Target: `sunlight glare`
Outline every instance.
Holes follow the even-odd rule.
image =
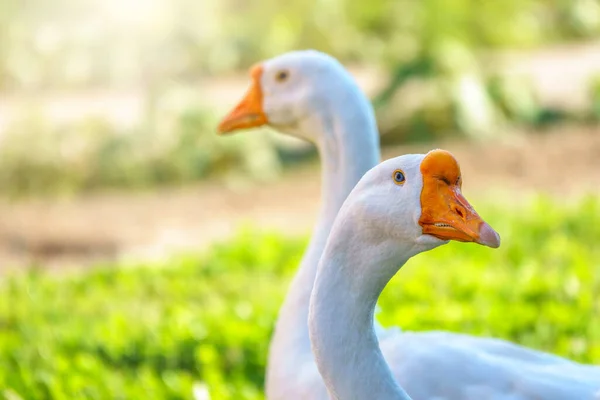
[[[118,24],[129,25],[127,26],[151,24],[161,17],[163,11],[166,7],[165,0],[105,0],[98,3],[105,15],[112,21]]]

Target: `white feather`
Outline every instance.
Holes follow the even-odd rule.
[[[423,179],[418,167],[423,156],[407,155],[385,161],[367,173],[348,197],[337,217],[319,266],[311,300],[309,323],[311,338],[318,366],[332,397],[345,400],[371,398],[376,399],[407,399],[468,400],[535,400],[591,400],[597,398],[600,387],[600,367],[581,364],[546,353],[530,349],[505,341],[444,332],[405,332],[376,337],[369,317],[374,311],[376,300],[388,281],[409,258],[445,243],[428,235],[424,235],[418,222],[421,211],[420,197]],[[392,172],[400,167],[408,178],[401,188],[391,182]],[[315,398],[323,398],[315,391]]]
[[[310,243],[282,307],[270,348],[267,372],[266,392],[269,399],[328,399],[328,394],[312,353],[307,322],[310,298],[317,267],[335,218],[346,197],[361,177],[379,161],[379,142],[373,109],[352,78],[337,61],[326,55],[312,50],[289,53],[264,62],[261,83],[264,94],[263,106],[271,126],[285,133],[313,142],[319,151],[323,165],[322,208]],[[441,332],[403,333],[399,328],[385,329],[373,324],[393,384],[399,382],[414,399],[562,399],[560,390],[546,391],[559,384],[575,396],[565,398],[600,398],[598,367],[583,366],[551,355],[534,351],[506,342]],[[340,367],[349,374],[348,383],[365,382],[373,365],[358,362]],[[289,80],[282,84],[275,79],[276,73],[284,69],[289,72]],[[340,341],[337,346],[347,346],[343,349],[350,354],[359,350]],[[329,328],[343,330],[349,328],[334,321]],[[579,396],[578,390],[591,385],[594,389]],[[378,387],[374,386],[369,398],[376,399]],[[417,213],[417,202],[412,207]]]

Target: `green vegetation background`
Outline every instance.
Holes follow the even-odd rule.
[[[73,0],[33,1],[4,0],[0,4],[0,94],[26,98],[16,120],[8,126],[0,148],[0,193],[12,196],[60,194],[114,187],[135,188],[186,182],[234,172],[255,178],[270,175],[296,156],[280,149],[270,135],[221,140],[214,135],[217,117],[202,100],[202,79],[243,70],[256,62],[292,49],[314,48],[332,54],[344,63],[380,67],[385,85],[374,99],[385,143],[428,139],[457,135],[477,136],[497,133],[508,124],[539,128],[558,122],[588,123],[600,119],[600,79],[590,82],[589,97],[593,107],[572,112],[544,108],[533,93],[528,78],[499,74],[489,56],[499,49],[527,49],[546,45],[600,37],[600,0],[511,0],[481,2],[476,0],[297,0],[285,1],[189,0],[159,1]],[[65,123],[49,120],[43,113],[43,94],[115,89],[119,93],[129,90],[143,95],[143,112],[135,126],[126,128],[100,117],[83,116]],[[407,112],[401,93],[406,83],[418,80],[425,86],[418,93],[425,98]],[[248,158],[249,153],[261,151],[261,157]]]
[[[106,266],[97,270],[58,275],[33,271],[0,280],[0,399],[190,399],[194,383],[207,383],[214,399],[263,399],[262,391],[267,348],[276,313],[303,251],[305,240],[285,238],[275,234],[257,234],[248,229],[231,242],[220,244],[204,255],[181,256],[157,265]],[[590,197],[566,206],[541,197],[518,207],[510,204],[478,207],[481,214],[501,233],[503,242],[498,251],[469,244],[454,243],[416,257],[405,266],[386,289],[380,303],[382,310],[377,318],[386,326],[399,326],[406,330],[445,330],[510,339],[520,344],[590,363],[600,363],[600,273],[600,249],[596,243],[600,233],[600,198]]]
[[[600,119],[600,79],[590,83],[591,108],[571,113],[543,108],[525,80],[498,74],[488,56],[499,49],[533,47],[600,37],[600,0],[510,0],[481,2],[476,0],[290,0],[138,1],[140,14],[122,12],[125,3],[110,0],[0,1],[0,99],[27,98],[15,121],[2,134],[0,149],[0,196],[63,194],[110,188],[139,188],[194,181],[211,177],[268,177],[297,158],[266,134],[218,138],[214,133],[218,115],[204,106],[201,79],[241,71],[257,61],[296,48],[316,48],[338,57],[342,62],[380,67],[387,83],[374,99],[384,143],[432,139],[454,135],[471,137],[489,134],[506,125],[542,128],[557,121],[583,124]],[[190,399],[194,383],[207,383],[214,399],[262,399],[265,358],[274,318],[307,241],[273,234],[258,235],[250,230],[202,255],[185,255],[154,265],[107,265],[93,271],[58,274],[36,270],[0,278],[0,399]],[[503,245],[497,250],[455,243],[413,259],[390,284],[380,302],[382,324],[410,330],[443,329],[502,338],[585,362],[600,363],[600,264],[600,199],[593,197],[568,206],[539,197],[524,207],[498,203],[477,208],[502,235]],[[139,123],[126,129],[102,118],[87,116],[62,124],[44,116],[42,94],[95,90],[140,91],[145,102]],[[476,125],[460,83],[466,80],[479,89],[489,117],[483,125]],[[415,79],[426,86],[424,101],[408,114],[403,114],[402,89]]]

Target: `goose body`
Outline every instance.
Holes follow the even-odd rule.
[[[350,76],[338,62],[329,56],[313,51],[300,51],[288,53],[263,62],[253,68],[251,86],[239,105],[222,121],[219,130],[226,133],[267,124],[282,132],[314,143],[320,154],[322,166],[322,205],[312,237],[281,309],[270,347],[267,372],[266,391],[267,399],[328,399],[328,393],[312,352],[308,326],[309,305],[318,265],[337,214],[348,195],[362,176],[379,162],[380,155],[377,129],[372,107]],[[397,383],[415,399],[533,399],[594,398],[587,395],[600,380],[598,367],[585,366],[548,354],[529,349],[504,341],[443,332],[401,332],[397,329],[384,330],[373,324],[372,311],[369,321],[364,324],[376,331],[375,345],[379,344],[391,382]],[[331,323],[332,330],[341,323],[335,314]],[[388,399],[372,391],[372,399]],[[560,390],[568,390],[573,397],[561,397],[565,392]],[[348,380],[357,379],[355,375],[349,374]],[[365,244],[359,243],[354,246],[360,249]],[[346,350],[353,352],[352,346],[348,345]],[[354,371],[362,377],[361,369]],[[553,391],[547,397],[545,391]]]
[[[550,354],[534,350],[502,340],[476,337],[446,332],[433,332],[419,333],[405,332],[401,335],[388,338],[380,343],[383,355],[392,370],[394,378],[413,399],[456,399],[525,400],[542,399],[546,400],[589,399],[600,399],[600,367],[583,365]]]
[[[311,340],[319,370],[333,399],[356,399],[515,400],[583,400],[600,398],[600,367],[584,365],[549,354],[519,346],[506,341],[444,332],[410,333],[392,333],[378,339],[372,325],[372,317],[377,299],[388,281],[409,258],[453,240],[479,243],[492,247],[500,246],[499,237],[477,214],[460,192],[462,180],[458,164],[450,153],[437,150],[424,155],[407,155],[385,161],[367,173],[348,197],[337,217],[319,265],[311,300],[309,322]],[[395,171],[401,171],[405,181],[399,185],[394,179]]]
[[[292,52],[264,61],[252,68],[250,88],[236,108],[223,119],[219,127],[221,134],[268,124],[281,132],[314,143],[319,153],[322,166],[322,194],[321,209],[310,242],[280,310],[269,352],[266,381],[266,393],[268,400],[327,398],[327,391],[316,367],[311,349],[307,322],[310,297],[318,263],[335,217],[345,198],[362,176],[380,161],[379,136],[372,107],[349,73],[334,58],[319,52],[309,50]]]

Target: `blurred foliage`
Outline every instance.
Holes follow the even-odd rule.
[[[593,115],[595,119],[600,120],[600,75],[598,75],[593,81],[591,85],[590,92],[591,90],[592,103]]]
[[[449,44],[457,43],[469,49],[536,46],[544,43],[593,37],[600,34],[600,3],[596,0],[505,0],[501,2],[483,2],[475,0],[376,0],[365,2],[354,0],[295,0],[291,1],[261,0],[250,2],[235,0],[192,1],[188,0],[131,0],[126,3],[116,0],[78,0],[28,1],[6,0],[0,4],[0,88],[29,88],[142,83],[155,79],[191,77],[201,73],[215,73],[245,68],[259,60],[296,48],[314,48],[330,53],[344,62],[358,61],[378,64],[382,61],[392,68],[422,59],[431,59],[440,65],[455,65],[464,61],[447,52]]]
[[[238,179],[249,176],[259,179],[267,179],[277,173],[280,165],[276,152],[270,142],[260,135],[236,135],[228,140],[218,137],[215,130],[216,122],[213,115],[192,102],[183,102],[181,106],[173,106],[173,101],[166,104],[150,102],[153,106],[147,110],[147,114],[142,123],[131,129],[119,128],[104,119],[91,117],[67,124],[52,124],[43,117],[33,112],[11,126],[0,146],[0,193],[10,196],[61,194],[105,188],[141,188],[164,184],[175,184],[215,176]]]
[[[590,90],[594,108],[573,114],[542,107],[525,78],[500,76],[483,56],[499,48],[527,48],[547,43],[597,37],[600,33],[600,0],[506,0],[496,2],[471,0],[376,0],[365,2],[354,0],[294,0],[290,1],[188,0],[79,0],[27,1],[7,0],[0,2],[0,90],[34,98],[39,94],[95,88],[142,93],[149,108],[134,128],[123,129],[104,119],[83,117],[77,122],[59,123],[35,111],[35,107],[22,106],[22,118],[5,129],[0,125],[0,193],[14,195],[86,190],[104,187],[137,187],[194,180],[220,173],[259,177],[274,176],[283,160],[282,153],[266,136],[238,137],[226,140],[214,136],[215,119],[194,101],[171,112],[168,97],[156,88],[196,87],[201,77],[232,72],[291,49],[312,48],[328,52],[344,62],[382,66],[387,73],[387,83],[374,100],[384,144],[401,141],[422,141],[458,134],[473,137],[492,135],[511,123],[540,128],[557,121],[593,122],[599,119],[597,87]]]
[[[205,256],[181,256],[157,265],[114,266],[59,276],[34,270],[10,276],[0,282],[0,398],[7,399],[189,399],[195,384],[206,384],[214,399],[262,399],[265,359],[276,313],[302,253],[304,242],[244,230],[234,241],[215,246]],[[523,206],[477,206],[481,213],[502,234],[503,244],[497,251],[470,244],[453,243],[417,257],[410,261],[386,288],[381,299],[379,319],[385,326],[399,326],[408,330],[441,329],[503,338],[588,363],[600,363],[600,318],[597,299],[600,292],[600,249],[596,242],[600,234],[600,199],[592,196],[568,206],[540,197]]]

